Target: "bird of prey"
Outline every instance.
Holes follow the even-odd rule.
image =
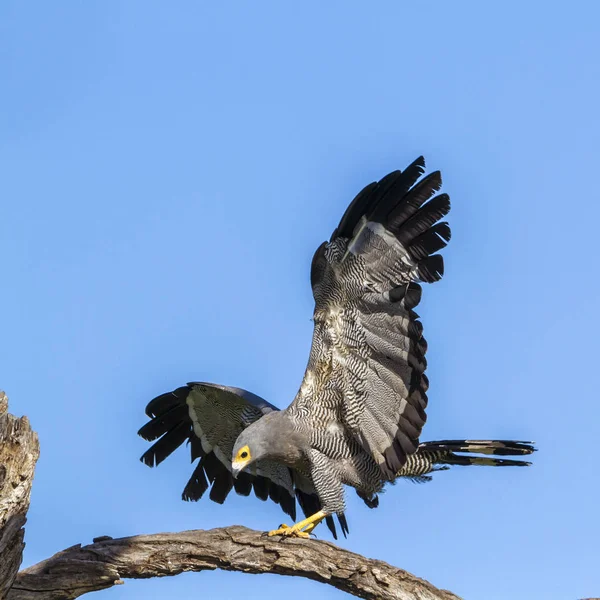
[[[427,346],[418,314],[414,310],[421,300],[421,283],[437,282],[443,274],[442,250],[450,239],[450,227],[443,219],[451,209],[448,194],[440,193],[441,176],[438,170],[424,177],[425,163],[421,156],[403,171],[398,170],[365,187],[352,201],[329,241],[321,244],[313,257],[310,278],[315,303],[313,338],[308,363],[300,388],[292,403],[284,410],[243,389],[207,383],[191,383],[151,400],[145,411],[151,420],[138,431],[145,440],[158,440],[140,459],[149,466],[157,465],[185,441],[190,443],[192,461],[199,460],[183,492],[183,500],[198,500],[210,488],[210,499],[222,503],[232,489],[245,497],[253,491],[262,500],[272,499],[295,521],[297,501],[306,518],[291,526],[282,525],[268,535],[308,537],[316,525],[324,519],[336,538],[335,515],[344,534],[348,533],[343,486],[352,486],[370,508],[378,506],[378,494],[386,484],[405,477],[421,483],[430,479],[431,472],[459,465],[526,466],[526,461],[489,456],[525,455],[535,451],[530,442],[487,440],[456,440],[419,443],[426,416],[428,380],[425,374]]]

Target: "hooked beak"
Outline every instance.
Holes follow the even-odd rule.
[[[234,478],[237,478],[238,474],[246,467],[249,461],[233,461],[232,464],[232,474]]]

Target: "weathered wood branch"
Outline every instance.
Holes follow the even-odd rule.
[[[117,539],[99,538],[92,545],[71,547],[38,564],[19,573],[6,600],[70,600],[89,592],[105,589],[123,583],[122,578],[144,578],[176,575],[182,572],[220,569],[250,573],[270,573],[303,577],[331,585],[352,595],[371,600],[460,600],[454,594],[436,588],[431,584],[389,564],[350,552],[325,541],[270,538],[259,532],[239,526],[234,526],[204,531],[200,530],[137,536]]]
[[[21,563],[24,544],[24,526],[29,505],[31,488],[36,462],[39,456],[39,445],[36,433],[32,431],[27,417],[17,418],[8,413],[8,400],[4,392],[0,391],[0,599],[5,598],[16,576]]]

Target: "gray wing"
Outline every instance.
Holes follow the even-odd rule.
[[[231,457],[234,443],[242,430],[268,412],[278,409],[267,401],[245,390],[237,388],[205,383],[192,383],[157,397],[147,405],[146,413],[151,420],[138,431],[139,435],[149,441],[158,440],[141,457],[142,462],[150,466],[157,466],[184,442],[189,442],[192,461],[200,459],[182,494],[184,500],[198,501],[210,487],[209,499],[222,504],[232,488],[239,494],[247,496],[254,490],[256,496],[263,500],[270,498],[281,506],[282,510],[296,520],[295,492],[292,474],[288,468],[273,461],[261,461],[252,472],[241,472],[235,480],[231,473]]]
[[[441,186],[440,172],[434,172],[417,183],[424,171],[424,159],[420,157],[403,172],[396,171],[361,191],[348,208],[331,239],[317,250],[311,268],[311,282],[315,300],[313,340],[308,365],[298,394],[287,410],[311,428],[334,430],[338,424],[375,459],[385,479],[393,479],[409,456],[417,450],[419,437],[426,418],[428,380],[424,374],[426,346],[418,316],[413,310],[421,299],[421,287],[417,282],[435,282],[443,275],[443,259],[437,252],[451,239],[448,223],[437,223],[450,209],[449,197],[444,193],[431,198]]]

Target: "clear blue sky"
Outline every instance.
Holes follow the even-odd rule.
[[[147,400],[190,380],[215,381],[248,388],[282,407],[292,400],[304,371],[312,334],[309,268],[314,248],[331,234],[348,202],[363,185],[425,154],[430,168],[441,168],[453,205],[445,280],[426,289],[420,309],[429,345],[430,409],[424,439],[475,437],[535,439],[540,449],[531,469],[466,469],[440,474],[429,485],[398,484],[383,496],[379,510],[370,510],[350,492],[348,513],[351,535],[342,546],[395,564],[472,600],[571,599],[600,595],[597,457],[600,414],[597,385],[599,324],[598,250],[600,134],[600,4],[593,2],[256,2],[4,2],[0,5],[0,196],[2,299],[0,385],[10,396],[12,413],[28,415],[42,442],[26,536],[25,566],[98,535],[118,536],[235,524],[268,530],[282,521],[278,506],[234,496],[222,507],[208,501],[186,504],[178,499],[191,470],[186,450],[152,471],[137,460],[148,445],[136,436]],[[245,598],[343,598],[341,592],[300,579],[215,572],[136,582],[101,593],[105,599],[235,598],[243,587]]]

